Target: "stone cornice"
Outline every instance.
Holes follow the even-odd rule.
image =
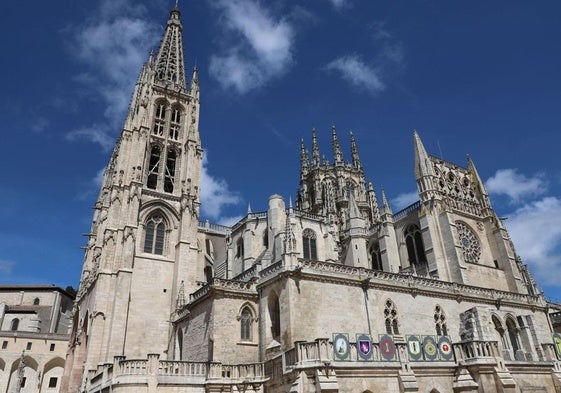
[[[314,261],[300,259],[298,265],[293,269],[285,268],[279,263],[269,266],[270,273],[262,276],[260,286],[271,279],[270,275],[276,274],[277,278],[296,275],[301,279],[324,282],[328,282],[341,285],[360,286],[364,288],[381,289],[389,291],[407,293],[426,296],[452,299],[458,301],[469,301],[494,305],[498,307],[505,306],[512,306],[534,310],[547,311],[546,303],[543,296],[534,296],[443,281],[408,274],[392,273],[349,266],[334,263]]]

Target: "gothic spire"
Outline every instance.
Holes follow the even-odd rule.
[[[302,138],[301,143],[301,150],[300,154],[301,168],[301,178],[303,178],[308,174],[309,168],[309,158],[307,149],[306,149],[304,144],[304,140]]]
[[[467,160],[468,158],[468,169],[471,173],[474,181],[478,184],[479,189],[482,199],[483,204],[486,209],[491,207],[489,198],[488,193],[484,184],[479,175],[474,163],[468,154]]]
[[[193,73],[191,81],[191,95],[196,98],[199,99],[200,89],[198,74],[198,68],[196,65],[193,70]]]
[[[340,146],[337,135],[335,125],[332,125],[332,147],[333,151],[334,163],[336,165],[343,165],[344,163],[343,155],[341,151]]]
[[[354,135],[351,130],[350,134],[351,142],[351,147],[352,163],[353,167],[357,168],[358,169],[362,169],[362,165],[359,157],[358,150],[356,142]]]
[[[184,88],[186,87],[182,37],[182,25],[180,19],[180,12],[177,6],[171,10],[164,35],[162,39],[156,59],[156,79],[162,81],[172,82]]]
[[[380,213],[376,194],[373,185],[371,181],[369,181],[368,184],[368,195],[369,201],[372,217],[372,222],[376,222],[380,220]]]
[[[382,188],[382,219],[385,221],[391,221],[393,217],[393,213],[389,204],[384,190]]]
[[[414,139],[415,161],[415,174],[417,179],[426,176],[435,175],[433,167],[431,164],[430,159],[426,151],[418,133],[414,130]]]
[[[312,167],[316,167],[320,165],[320,154],[316,132],[315,128],[312,128]]]

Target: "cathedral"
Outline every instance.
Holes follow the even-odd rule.
[[[418,202],[393,213],[383,191],[380,195],[366,179],[355,136],[350,136],[351,152],[342,152],[335,127],[331,129],[332,160],[322,158],[315,129],[310,140],[301,144],[299,190],[294,203],[272,194],[266,211],[250,212],[230,228],[199,219],[202,150],[199,131],[200,89],[197,67],[186,76],[180,10],[172,8],[159,48],[143,65],[136,83],[124,127],[108,163],[94,213],[73,313],[73,326],[62,382],[61,392],[274,392],[369,392],[561,392],[561,338],[549,322],[547,304],[529,272],[516,253],[508,233],[494,209],[472,159],[462,166],[428,154],[417,131],[412,136]]]

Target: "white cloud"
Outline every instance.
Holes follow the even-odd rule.
[[[12,261],[8,260],[4,260],[0,259],[0,273],[8,275],[11,274],[13,267],[16,264]]]
[[[156,44],[161,32],[158,24],[148,15],[145,8],[129,0],[102,0],[96,13],[82,24],[68,29],[69,42],[72,52],[87,70],[74,79],[84,84],[95,94],[94,99],[101,100],[105,107],[104,112],[105,124],[101,125],[85,126],[71,132],[70,139],[76,139],[76,135],[89,139],[107,149],[107,141],[120,132],[135,81],[142,63],[146,60],[150,49]]]
[[[486,187],[489,193],[504,195],[508,196],[512,202],[519,202],[522,198],[540,195],[544,193],[547,188],[547,184],[542,174],[538,174],[533,177],[529,178],[524,175],[517,172],[517,169],[499,169],[492,177],[487,180]]]
[[[236,205],[242,202],[238,194],[230,190],[227,183],[224,179],[217,178],[210,175],[208,168],[208,157],[206,153],[202,163],[200,189],[200,195],[202,215],[206,216],[215,221],[224,225],[228,225],[235,221],[238,217],[222,217],[224,208],[229,205]]]
[[[350,7],[351,6],[351,2],[348,0],[329,0],[332,5],[338,10]]]
[[[113,136],[109,132],[107,126],[95,124],[88,127],[84,127],[79,129],[68,132],[65,136],[66,139],[70,141],[83,140],[87,140],[96,143],[100,145],[104,151],[109,151],[113,147],[115,140]]]
[[[400,194],[391,200],[391,202],[394,207],[394,211],[398,211],[410,205],[419,200],[419,196],[417,192],[413,191],[414,192],[404,193]]]
[[[561,269],[561,224],[561,199],[554,197],[545,197],[539,200],[529,203],[507,215],[508,219],[505,223],[518,253],[526,264],[530,265],[539,283],[554,286],[561,286],[559,275],[554,273]]]
[[[273,78],[282,75],[292,63],[293,28],[286,20],[274,18],[270,13],[254,0],[219,0],[214,5],[220,10],[225,30],[224,36],[233,34],[243,39],[225,50],[223,54],[213,55],[210,60],[210,74],[217,79],[224,88],[233,88],[242,94],[259,87],[263,85]]]
[[[337,58],[325,66],[325,70],[335,71],[339,72],[341,77],[350,84],[358,88],[363,89],[371,93],[377,93],[385,89],[385,85],[382,80],[379,70],[366,64],[356,55],[350,55]]]

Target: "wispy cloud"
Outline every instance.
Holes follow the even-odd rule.
[[[31,125],[31,130],[35,132],[41,132],[45,130],[50,124],[49,120],[43,117],[37,117]]]
[[[14,266],[15,264],[14,262],[10,260],[6,260],[0,259],[0,273],[7,275],[11,274]]]
[[[82,140],[86,140],[98,144],[105,151],[109,151],[114,144],[115,140],[113,136],[109,134],[106,125],[93,124],[92,126],[85,127],[70,131],[65,135],[65,138],[70,141]]]
[[[208,154],[205,154],[202,164],[200,190],[200,195],[202,215],[225,225],[235,222],[240,217],[223,217],[224,208],[229,205],[239,205],[242,201],[238,193],[231,191],[226,181],[220,178],[214,177],[209,173],[208,166]]]
[[[413,192],[403,193],[398,195],[390,201],[393,206],[395,211],[398,211],[410,205],[418,200],[419,200],[419,196],[417,192],[415,191],[411,191]]]
[[[219,0],[214,4],[221,14],[221,24],[224,29],[223,38],[232,37],[229,48],[223,49],[223,53],[211,56],[210,63],[210,73],[225,88],[234,88],[238,93],[243,94],[264,85],[271,79],[282,75],[292,63],[292,49],[294,33],[293,27],[287,20],[273,16],[270,12],[257,2],[253,0]]]
[[[525,204],[509,215],[505,222],[518,253],[522,258],[524,262],[530,265],[540,283],[553,286],[561,286],[558,275],[552,273],[561,269],[561,225],[561,199],[556,197],[545,197],[536,201]]]
[[[547,189],[547,183],[543,174],[537,174],[532,177],[526,177],[524,174],[518,173],[517,169],[499,169],[492,177],[487,180],[486,187],[489,193],[501,195],[506,195],[513,203],[517,203],[523,198],[537,196],[543,194]]]
[[[350,8],[352,4],[350,0],[329,0],[329,1],[335,8],[339,10],[347,8]]]
[[[76,59],[84,65],[85,71],[74,79],[86,85],[105,106],[104,115],[105,121],[94,125],[86,125],[70,132],[70,140],[85,138],[107,150],[108,140],[112,143],[121,128],[135,81],[141,65],[146,59],[150,48],[157,42],[160,32],[158,25],[147,14],[146,9],[130,0],[102,0],[96,13],[83,23],[68,29],[69,44]]]
[[[338,72],[343,79],[353,86],[367,91],[371,93],[377,93],[385,89],[385,84],[384,84],[379,70],[363,61],[357,54],[337,58],[325,66],[326,70]]]

